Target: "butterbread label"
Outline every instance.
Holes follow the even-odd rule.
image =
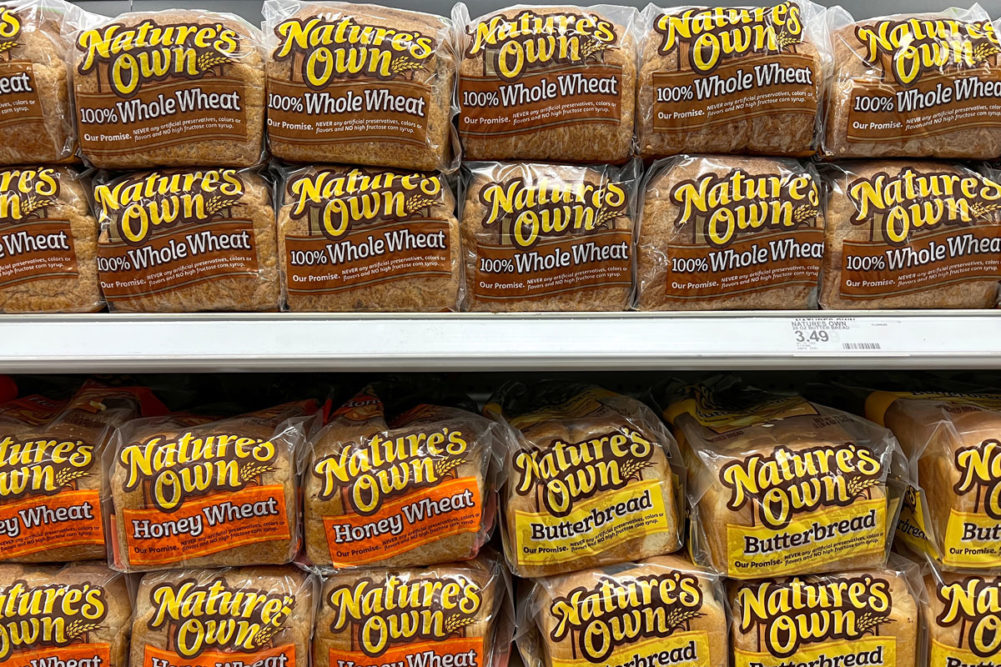
[[[1001,441],[991,438],[983,441],[979,444],[958,450],[954,455],[954,465],[959,477],[952,490],[961,504],[950,509],[946,530],[942,560],[944,564],[957,567],[980,568],[996,567],[1001,565],[1001,488]]]
[[[467,29],[467,47],[465,58],[482,60],[482,70],[460,74],[458,95],[460,107],[459,130],[463,137],[509,136],[577,123],[619,124],[621,120],[622,66],[607,54],[620,50],[621,28],[599,15],[588,13],[538,13],[533,9],[524,9],[511,18],[498,14],[472,24]]]
[[[933,538],[928,518],[927,504],[923,490],[913,486],[908,486],[902,502],[896,530],[896,537],[900,539],[913,551],[918,554],[927,553],[935,558],[941,558],[938,547]]]
[[[997,632],[1001,624],[1001,582],[995,577],[966,576],[952,583],[936,582],[935,594],[942,609],[933,622],[942,628],[958,628],[958,636],[947,643],[943,638],[955,636],[950,633],[937,633],[938,639],[932,639],[929,666],[934,667],[953,667],[957,665],[994,664],[1001,651],[1001,633]]]
[[[824,232],[819,222],[820,196],[817,182],[810,174],[756,175],[737,168],[724,175],[707,174],[675,184],[669,194],[670,203],[678,209],[673,225],[681,237],[667,247],[669,260],[665,289],[669,298],[682,300],[724,298],[739,294],[796,286],[817,286],[824,249]]]

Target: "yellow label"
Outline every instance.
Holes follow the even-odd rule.
[[[927,514],[925,509],[924,492],[920,489],[909,486],[902,504],[896,528],[896,536],[904,542],[910,549],[919,554],[924,553],[940,559],[941,555],[931,537],[929,531],[930,527],[926,521]]]
[[[957,665],[992,665],[997,663],[989,658],[1000,657],[993,655],[987,658],[978,656],[971,651],[943,644],[933,639],[931,645],[929,660],[929,667],[957,667]]]
[[[807,563],[823,563],[831,560],[880,553],[886,548],[886,499],[879,498],[870,500],[859,500],[847,506],[822,509],[795,517],[782,529],[773,529],[768,527],[727,524],[727,570],[729,576],[737,578],[753,578],[777,576],[803,570]]]
[[[517,548],[517,563],[524,565],[546,565],[575,560],[583,555],[596,555],[628,540],[667,530],[667,520],[660,480],[649,480],[630,484],[613,493],[605,493],[577,505],[566,514],[558,517],[547,513],[515,511],[515,536]]]
[[[942,563],[949,566],[972,567],[996,567],[1001,565],[1001,523],[985,514],[960,512],[953,509],[950,514],[946,530],[944,549]]]
[[[815,665],[843,665],[850,664],[858,666],[875,667],[883,666],[892,667],[896,666],[896,640],[892,637],[867,637],[848,641],[824,642],[800,648],[793,655],[786,657],[779,657],[766,653],[752,652],[739,649],[734,650],[735,667],[775,667],[792,664]]]
[[[679,632],[663,638],[652,638],[633,644],[628,644],[620,647],[596,664],[619,665],[627,663],[635,656],[639,656],[638,664],[650,664],[671,665],[671,667],[707,667],[711,664],[708,633],[702,631]],[[552,667],[581,667],[581,658],[568,657],[564,658],[552,657]]]

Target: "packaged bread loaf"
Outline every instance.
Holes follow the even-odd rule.
[[[506,664],[511,640],[509,580],[502,563],[495,558],[483,556],[467,562],[408,569],[384,568],[332,571],[324,581],[314,630],[312,667],[342,667],[346,665],[452,665],[456,667],[502,667]]]
[[[789,395],[771,394],[738,384],[727,378],[716,378],[703,385],[679,389],[665,413],[679,439],[688,470],[688,488],[692,535],[691,550],[695,560],[731,578],[746,579],[884,566],[891,543],[907,472],[899,446],[889,431],[859,417]]]
[[[960,574],[939,572],[932,569],[924,576],[925,594],[928,603],[924,610],[925,620],[928,630],[928,667],[959,667],[963,665],[995,665],[1001,657],[1001,635],[997,632],[1001,619],[1001,578],[991,574]]]
[[[241,311],[278,310],[281,292],[271,187],[256,171],[223,169],[161,170],[127,173],[94,188],[95,206],[100,226],[98,242],[98,270],[102,290],[112,310],[142,312]]]
[[[516,382],[502,386],[485,409],[489,416],[505,420],[516,430],[517,444],[509,449],[505,462],[506,483],[503,490],[505,555],[512,572],[521,577],[546,576],[675,552],[681,547],[683,475],[676,443],[657,416],[640,401],[596,387],[548,380],[530,387]]]
[[[144,575],[139,583],[131,641],[131,664],[152,666],[183,665],[190,667],[216,667],[224,664],[266,667],[296,667],[309,664],[310,639],[314,616],[315,577],[293,567],[247,567],[212,570],[198,569],[157,572]]]
[[[849,162],[824,170],[827,191],[826,226],[826,251],[819,304],[828,309],[987,308],[995,304],[1001,272],[1001,181],[959,165],[914,161]]]
[[[458,148],[451,120],[456,63],[449,20],[439,16],[371,4],[306,0],[266,0],[263,7],[268,91],[268,137],[272,154],[289,161],[371,165],[423,171],[450,170],[458,165]]]
[[[901,561],[888,568],[872,568],[848,572],[731,583],[730,594],[734,664],[740,667],[778,667],[782,665],[880,665],[886,667],[920,667],[925,665],[923,646],[926,637],[922,615],[926,602],[920,576],[913,564]]]
[[[132,610],[125,577],[98,563],[81,563],[56,567],[7,564],[0,565],[0,628],[4,640],[0,645],[0,661],[9,666],[74,665],[81,667],[127,667],[129,638]]]
[[[681,156],[656,163],[647,175],[637,245],[637,306],[638,310],[805,309],[815,305],[824,248],[824,217],[821,205],[821,185],[815,169],[791,159],[714,156]]]
[[[673,7],[666,9],[649,5],[643,14],[644,34],[637,98],[637,135],[640,156],[651,158],[687,153],[756,154],[794,156],[813,155],[825,80],[832,66],[824,10],[808,0],[788,0],[759,7]]]
[[[300,544],[293,451],[303,441],[307,418],[316,411],[315,401],[301,401],[208,423],[197,420],[137,420],[123,426],[116,434],[110,473],[112,504],[109,529],[115,530],[113,565],[124,571],[248,565],[276,565],[291,562]]]
[[[447,181],[439,173],[405,172],[359,167],[307,167],[288,174],[278,218],[278,238],[287,304],[292,311],[352,312],[357,311],[443,311],[457,309],[461,279],[459,227],[455,214],[455,200]]]
[[[951,8],[931,13],[909,13],[856,20],[841,7],[833,7],[828,15],[835,60],[835,68],[828,92],[824,152],[833,158],[924,157],[967,159],[994,159],[1001,153],[1001,43],[990,17],[978,4],[966,9]]]
[[[636,41],[633,33],[639,14],[632,8],[607,6],[517,5],[471,20],[465,5],[460,2],[453,11],[461,59],[457,96],[459,105],[458,127],[466,160],[536,160],[566,162],[621,162],[632,156],[636,75]]]
[[[75,33],[74,74],[76,117],[81,151],[87,160],[99,168],[120,169],[214,165],[245,168],[260,162],[263,151],[265,85],[261,31],[237,16],[207,11],[175,9],[157,12],[130,12]]]
[[[584,667],[592,665],[691,665],[699,667],[728,667],[728,625],[725,596],[719,579],[678,556],[658,556],[641,561],[624,563],[534,580],[531,593],[520,601],[517,644],[526,667]]]
[[[0,168],[0,312],[95,312],[103,306],[97,275],[97,224],[91,210],[85,184],[76,172],[65,168],[35,166]]]
[[[507,430],[495,422],[451,404],[436,404],[422,400],[394,401],[394,387],[381,383],[364,388],[334,413],[326,427],[312,436],[303,476],[304,518],[307,557],[311,563],[336,567],[429,565],[472,558],[491,537],[496,507],[495,488],[498,464],[509,440]]]
[[[634,162],[621,169],[607,166],[589,167],[533,163],[474,163],[464,165],[465,195],[461,216],[463,250],[465,257],[465,308],[474,311],[602,311],[627,309],[631,296],[633,277],[633,235],[638,165]]]

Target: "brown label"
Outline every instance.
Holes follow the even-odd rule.
[[[38,96],[32,63],[15,61],[0,62],[0,126],[15,123],[21,123],[29,121],[39,121],[43,119],[42,109]]]
[[[0,288],[27,281],[60,277],[74,277],[78,275],[78,267],[70,223],[60,220],[38,220],[9,226],[0,226]]]

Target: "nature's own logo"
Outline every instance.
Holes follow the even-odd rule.
[[[361,444],[346,442],[338,453],[320,458],[312,467],[312,473],[321,480],[319,499],[325,501],[335,497],[343,489],[352,508],[357,514],[370,515],[376,512],[386,500],[414,489],[436,485],[467,460],[468,442],[462,431],[445,427],[433,432],[417,432],[386,438],[378,434]]]
[[[325,602],[335,613],[329,629],[336,634],[351,628],[351,635],[367,656],[379,656],[394,644],[405,644],[444,640],[475,622],[483,602],[483,592],[479,584],[463,576],[436,578],[401,577],[395,574],[388,573],[377,581],[365,578],[351,584],[335,586],[327,596]]]
[[[434,53],[437,47],[436,40],[417,31],[403,31],[396,28],[357,23],[352,17],[335,15],[290,19],[274,27],[279,43],[272,56],[277,61],[292,60],[293,80],[298,78],[312,89],[322,89],[335,79],[362,77],[375,77],[382,80],[392,79],[426,68],[426,62]]]
[[[741,235],[777,229],[794,229],[801,226],[813,226],[820,207],[819,187],[810,175],[775,176],[750,174],[740,169],[735,169],[726,175],[708,174],[695,179],[680,182],[671,190],[670,199],[679,207],[674,223],[679,228],[691,223],[714,246],[725,247]]]
[[[513,19],[497,15],[467,28],[472,39],[466,55],[471,58],[484,53],[486,70],[499,76],[503,81],[517,80],[528,71],[559,65],[576,65],[598,60],[603,52],[614,45],[618,39],[614,24],[594,14],[561,13],[557,14],[539,14],[531,10],[525,10]]]
[[[99,84],[107,84],[115,95],[128,98],[138,92],[143,85],[172,78],[200,78],[215,69],[230,63],[240,49],[240,36],[235,30],[220,23],[182,23],[161,25],[149,18],[134,27],[112,24],[99,28],[82,31],[77,37],[76,48],[85,54],[76,70],[83,76],[97,70]]]
[[[966,22],[953,19],[929,19],[911,18],[901,21],[881,21],[855,27],[855,37],[865,49],[863,57],[871,65],[889,70],[895,81],[904,86],[915,83],[926,73],[936,73],[946,69],[966,69],[984,67],[1001,52],[1001,47],[993,25],[989,20]],[[884,59],[889,59],[890,67],[885,67]]]
[[[959,649],[964,645],[977,656],[985,658],[994,657],[1001,649],[1001,579],[970,576],[958,582],[946,584],[942,583],[936,586],[936,595],[945,607],[935,620],[941,627],[950,627],[960,624]]]
[[[784,2],[770,7],[739,8],[690,9],[674,14],[661,14],[655,21],[655,30],[661,35],[660,54],[665,55],[685,44],[689,45],[688,59],[691,70],[702,73],[711,73],[726,59],[751,54],[781,52],[802,42],[803,30],[800,7],[795,2]]]
[[[42,217],[47,208],[56,204],[60,190],[59,174],[53,168],[44,168],[7,169],[0,171],[0,224],[9,224],[16,223],[29,219]]]
[[[786,658],[794,654],[802,645],[832,640],[855,640],[872,633],[882,624],[891,623],[892,597],[889,582],[869,575],[815,582],[795,579],[782,583],[768,581],[744,585],[738,590],[736,604],[740,611],[739,631],[743,633],[754,633],[762,638],[766,651],[779,658]]]
[[[977,445],[958,450],[955,454],[955,464],[959,474],[959,480],[954,487],[954,492],[962,496],[975,491],[977,500],[975,511],[980,511],[982,499],[982,510],[991,518],[1001,520],[1001,441],[994,439],[988,439]]]
[[[44,645],[65,646],[72,643],[85,642],[88,634],[99,628],[107,613],[107,604],[104,589],[90,584],[56,584],[45,586],[29,586],[25,581],[16,581],[0,590],[0,660],[7,660],[13,652],[28,650]]]
[[[768,455],[754,454],[740,460],[731,461],[722,467],[719,477],[724,486],[731,491],[727,508],[736,512],[750,502],[757,506],[759,518],[763,525],[773,529],[786,528],[795,514],[816,510],[828,506],[847,506],[870,489],[880,483],[883,470],[882,464],[869,448],[851,443],[838,446],[822,446],[796,451],[780,446]]]
[[[29,495],[53,495],[72,485],[79,479],[88,475],[94,462],[94,446],[80,441],[41,440],[21,441],[6,435],[0,442],[0,498],[7,502]]]
[[[168,512],[175,510],[191,497],[205,495],[217,491],[238,491],[263,475],[273,471],[278,447],[270,440],[244,436],[237,434],[216,434],[197,436],[189,431],[174,439],[156,436],[141,443],[133,443],[123,447],[118,456],[118,462],[127,472],[125,491],[133,491],[148,483],[147,497],[157,509]]]
[[[359,168],[347,172],[323,169],[292,180],[286,188],[293,201],[290,216],[296,220],[308,214],[327,238],[337,239],[356,227],[390,221],[400,221],[414,217],[433,206],[443,204],[442,183],[440,176],[419,173],[401,174],[390,172],[367,173]]]
[[[557,598],[551,603],[548,612],[555,622],[549,638],[557,643],[569,637],[575,638],[579,652],[590,663],[604,663],[617,647],[647,638],[663,638],[683,629],[686,623],[699,616],[703,601],[698,580],[692,576],[675,570],[664,574],[639,576],[619,579],[602,576],[594,587],[576,587],[565,596]]]
[[[541,491],[542,506],[553,516],[566,516],[577,501],[588,498],[599,492],[621,488],[651,464],[654,444],[639,432],[628,428],[621,429],[577,443],[568,443],[557,440],[543,450],[536,449],[518,452],[514,458],[513,465],[518,474],[516,493],[524,496]]]
[[[100,185],[95,188],[94,195],[104,217],[113,222],[115,235],[130,245],[140,245],[155,233],[165,231],[177,225],[208,223],[225,216],[232,207],[238,204],[245,191],[245,184],[235,169],[215,169],[206,171],[154,172],[141,176],[124,178],[111,184]]]
[[[871,224],[874,239],[898,246],[907,243],[912,233],[936,230],[942,225],[969,226],[1001,209],[1001,185],[980,175],[972,174],[918,172],[909,168],[893,176],[882,171],[869,178],[860,178],[850,183],[847,194],[856,209],[851,221],[855,225]]]
[[[487,207],[487,212],[480,224],[485,228],[496,227],[501,244],[508,240],[517,248],[528,249],[544,238],[576,233],[586,234],[607,227],[610,222],[626,213],[628,200],[625,188],[614,181],[596,185],[582,181],[572,182],[560,179],[543,178],[531,185],[526,185],[523,178],[517,177],[506,182],[490,184],[481,190],[479,196],[481,203]]]
[[[15,11],[6,5],[0,5],[0,54],[9,54],[12,50],[20,45],[20,39],[22,27],[21,20]]]
[[[199,585],[195,580],[186,580],[177,585],[169,584],[158,585],[151,590],[150,599],[154,612],[147,624],[151,630],[168,630],[170,637],[169,646],[179,655],[186,658],[196,657],[206,650],[258,651],[267,646],[275,634],[281,630],[295,607],[295,596],[281,593],[272,593],[244,588],[230,588],[220,576],[209,584]]]

